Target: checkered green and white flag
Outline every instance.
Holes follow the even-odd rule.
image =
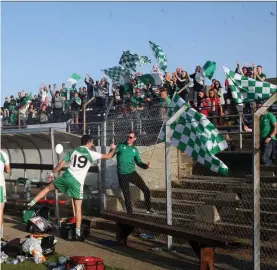
[[[114,67],[102,70],[101,71],[105,73],[113,82],[118,82],[122,81],[122,78],[125,78],[127,73],[128,75],[129,73],[129,71],[124,69],[124,68],[120,66],[116,66]]]
[[[168,62],[167,64],[167,59],[164,52],[160,46],[150,41],[149,40],[150,46],[157,61],[161,70],[163,70],[165,73],[167,68]]]
[[[137,83],[135,87],[135,88],[139,89],[143,89],[147,87],[146,86],[141,80],[137,79]]]
[[[79,75],[75,73],[73,74],[72,75],[67,81],[71,83],[71,84],[75,84],[83,78]]]
[[[276,92],[277,88],[276,85],[271,84],[266,82],[258,81],[254,79],[246,77],[234,72],[223,66],[224,71],[230,87],[233,99],[236,104],[240,104],[248,102],[253,101],[268,99],[272,94]]]
[[[139,66],[142,66],[146,64],[150,64],[151,63],[151,59],[146,56],[140,56],[140,59],[138,63]]]
[[[135,72],[136,70],[136,66],[140,59],[139,55],[131,53],[130,51],[123,51],[123,53],[120,59],[119,64],[123,66],[124,68],[129,69]]]
[[[168,119],[176,113],[181,107],[186,106],[185,110],[173,124],[168,127],[169,131],[170,144],[193,158],[193,160],[197,161],[211,170],[222,175],[228,175],[228,167],[219,159],[215,155],[228,147],[228,145],[224,138],[213,124],[203,115],[192,108],[177,94],[175,94],[171,102],[170,108],[168,110]],[[159,137],[162,141],[166,141],[165,127],[163,127],[160,132]]]

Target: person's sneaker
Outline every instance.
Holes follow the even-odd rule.
[[[152,209],[146,211],[148,215],[149,214],[156,214],[156,212]]]

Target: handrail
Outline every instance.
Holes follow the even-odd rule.
[[[82,107],[83,111],[83,134],[87,133],[86,132],[86,109],[87,105],[91,103],[95,98],[94,96],[90,98],[87,102],[83,104],[83,109]]]

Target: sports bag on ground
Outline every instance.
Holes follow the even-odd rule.
[[[26,227],[27,232],[34,233],[46,233],[52,230],[52,226],[49,221],[44,218],[40,216],[36,216],[28,220]]]
[[[77,265],[81,265],[83,266],[82,270],[103,270],[105,269],[103,260],[100,258],[95,257],[91,256],[74,256],[72,257],[71,257],[66,266],[68,270],[69,269]]]

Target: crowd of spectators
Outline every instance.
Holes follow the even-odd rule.
[[[205,85],[205,82],[197,79],[197,75],[201,70],[201,66],[196,66],[194,73],[190,74],[182,68],[177,68],[175,72],[163,74],[163,85],[158,87],[153,87],[150,83],[142,89],[137,87],[139,74],[137,72],[131,81],[125,85],[115,84],[110,85],[106,78],[94,82],[93,78],[87,74],[84,81],[86,86],[77,89],[75,83],[68,89],[63,82],[60,89],[55,83],[52,88],[51,85],[42,84],[39,89],[39,93],[33,96],[30,105],[28,101],[29,94],[23,91],[19,92],[16,98],[12,95],[5,98],[5,102],[1,113],[6,121],[6,125],[17,126],[19,116],[22,126],[33,124],[41,124],[55,122],[69,122],[78,124],[82,105],[94,97],[94,101],[89,104],[88,108],[89,114],[96,107],[101,107],[105,109],[110,98],[114,99],[114,106],[116,114],[120,117],[135,111],[143,111],[155,106],[162,108],[162,115],[164,115],[164,109],[170,105],[170,99],[176,91],[181,91],[180,95],[184,100],[201,113],[209,117],[214,124],[223,124],[222,119],[217,116],[229,115],[233,113],[232,108],[233,101],[230,88],[226,79],[223,87],[219,80],[213,79],[211,85]],[[249,67],[246,62],[243,67],[238,62],[235,72],[260,81],[266,80],[266,76],[262,71],[262,66],[253,64]],[[160,72],[158,67],[153,65],[152,72]],[[252,109],[246,106],[246,110]]]

